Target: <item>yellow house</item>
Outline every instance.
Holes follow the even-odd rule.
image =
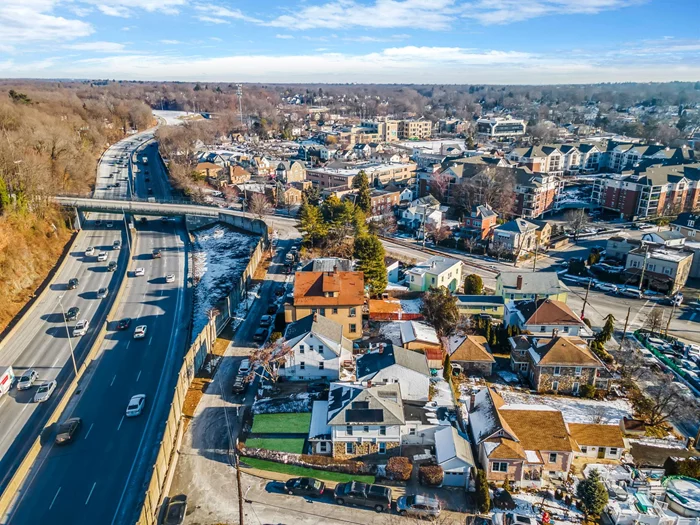
[[[481,314],[499,318],[503,318],[505,301],[503,297],[499,295],[456,295],[457,305],[460,315],[466,315],[468,316]]]
[[[496,290],[495,294],[503,297],[506,302],[510,301],[544,299],[554,299],[565,303],[567,299],[569,289],[560,281],[556,272],[539,272],[521,271],[519,272],[503,272],[499,273],[496,279]]]
[[[285,321],[289,323],[317,313],[330,319],[342,325],[344,336],[352,340],[360,338],[362,334],[362,309],[364,302],[364,277],[362,272],[344,272],[338,271],[322,272],[307,271],[296,272],[293,299],[291,303],[285,304]]]

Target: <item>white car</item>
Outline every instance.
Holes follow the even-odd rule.
[[[146,395],[140,394],[132,397],[127,407],[126,412],[126,417],[133,417],[138,416],[142,413],[145,403]]]
[[[145,270],[143,267],[139,267],[135,269],[134,274],[136,276],[144,276],[145,274]]]
[[[595,286],[596,289],[604,291],[617,292],[619,288],[615,285],[610,283],[598,282]]]
[[[171,283],[175,281],[175,275],[173,274],[167,274],[165,278],[166,283]]]
[[[17,383],[17,390],[26,390],[32,387],[35,382],[38,381],[38,373],[33,369],[29,369],[20,377]]]
[[[103,251],[102,251],[98,254],[97,259],[99,262],[103,262],[107,260],[107,253]]]
[[[97,294],[98,299],[103,299],[107,297],[108,293],[108,289],[106,288],[100,288],[97,293]]]
[[[86,334],[89,327],[89,321],[86,319],[80,319],[76,324],[73,330],[73,336],[75,337],[82,336]]]
[[[40,386],[35,394],[34,398],[34,402],[38,403],[47,401],[51,396],[57,385],[57,381],[53,380],[52,381],[44,383]]]
[[[95,253],[95,248],[93,247],[88,247],[85,252],[85,256],[93,256]]]
[[[133,337],[135,339],[141,339],[145,338],[147,330],[147,326],[145,325],[140,325],[135,328],[135,329]]]

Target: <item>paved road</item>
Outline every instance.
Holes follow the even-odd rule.
[[[137,228],[124,296],[118,308],[116,319],[110,319],[108,335],[99,351],[97,366],[83,378],[80,386],[81,394],[73,400],[63,415],[63,419],[77,416],[83,420],[83,426],[75,442],[65,447],[46,446],[23,491],[24,495],[15,507],[9,522],[18,524],[43,522],[62,523],[130,523],[136,520],[147,472],[152,464],[172,396],[173,389],[187,340],[191,306],[186,289],[186,236],[182,223],[150,218],[143,224],[137,216],[134,221]],[[139,161],[144,154],[149,157],[148,167],[134,166],[136,195],[146,195],[149,186],[155,195],[166,196],[170,191],[159,164],[155,162],[156,148],[148,147],[138,154]],[[125,418],[125,410],[131,395],[146,394],[147,400],[143,414],[135,418]],[[133,340],[134,327],[142,324],[148,327],[146,339]],[[116,332],[116,321],[124,317],[133,318],[130,329]],[[136,267],[143,267],[146,275],[139,277],[133,275]],[[163,257],[154,259],[151,254],[154,248],[160,249]],[[175,276],[174,283],[165,283],[167,273]],[[147,168],[151,181],[145,182]],[[132,150],[137,141],[132,138]]]

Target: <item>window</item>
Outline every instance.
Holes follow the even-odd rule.
[[[546,328],[545,326],[541,326],[540,328],[540,332],[545,332]]]
[[[317,308],[312,308],[311,311],[312,315],[313,314],[317,313]]]
[[[304,354],[305,350],[305,345],[301,344],[303,345],[299,345],[299,352],[300,354]]]
[[[586,452],[587,454],[587,447],[585,446],[580,446],[580,448],[581,452],[585,454]]]
[[[565,326],[563,329],[564,332],[567,333],[569,332],[569,326]]]
[[[319,362],[318,365],[318,369],[320,370],[324,370],[324,364],[326,363],[322,362]]]
[[[613,455],[617,455],[618,451],[618,449],[614,447],[611,447],[609,450],[609,454]]]
[[[346,443],[346,453],[351,454],[355,453],[354,452],[354,443]]]
[[[561,367],[555,365],[553,375],[556,376],[562,375],[561,374]]]
[[[493,462],[492,465],[492,469],[491,467],[492,472],[507,472],[508,468],[508,463],[506,462]]]
[[[362,432],[366,432],[365,433],[369,432],[369,428],[366,424],[363,428],[362,426]]]
[[[386,426],[380,426],[379,431],[379,435],[385,436],[386,434]]]
[[[432,277],[431,279],[431,283],[434,284],[435,282],[435,277]]]
[[[386,454],[386,443],[384,442],[380,442],[379,445],[378,453],[382,455]]]
[[[323,345],[319,345],[318,350],[319,353],[323,353],[324,349]]]
[[[694,227],[695,221],[693,220],[688,220],[688,227]]]
[[[347,426],[346,429],[346,435],[351,436],[353,435],[353,427],[351,426]]]
[[[325,316],[326,312],[325,308],[320,308],[320,312],[319,310],[320,315]]]
[[[305,368],[305,362],[301,361],[303,362],[300,362],[300,367],[299,365],[300,370],[304,370]]]
[[[311,353],[312,352],[314,351],[314,347],[313,345],[309,345],[309,349]]]
[[[549,462],[552,463],[556,463],[557,461],[557,453],[550,453],[549,456]]]
[[[356,333],[357,330],[356,325],[357,324],[351,324],[350,323],[349,328],[350,333]]]
[[[552,384],[552,390],[557,392],[559,384],[558,381],[554,381]]]
[[[328,452],[328,445],[330,445],[326,442],[322,442],[320,443],[319,444],[319,451],[320,453],[324,453]]]
[[[409,427],[409,435],[413,435],[412,436],[416,435],[416,429],[415,427],[411,427],[410,429]]]
[[[338,308],[333,308],[332,310],[332,314],[338,314]]]

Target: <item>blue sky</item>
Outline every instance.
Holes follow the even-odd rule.
[[[700,0],[219,0],[0,0],[0,77],[83,78],[245,82],[506,83],[531,84],[637,81],[700,80]]]

